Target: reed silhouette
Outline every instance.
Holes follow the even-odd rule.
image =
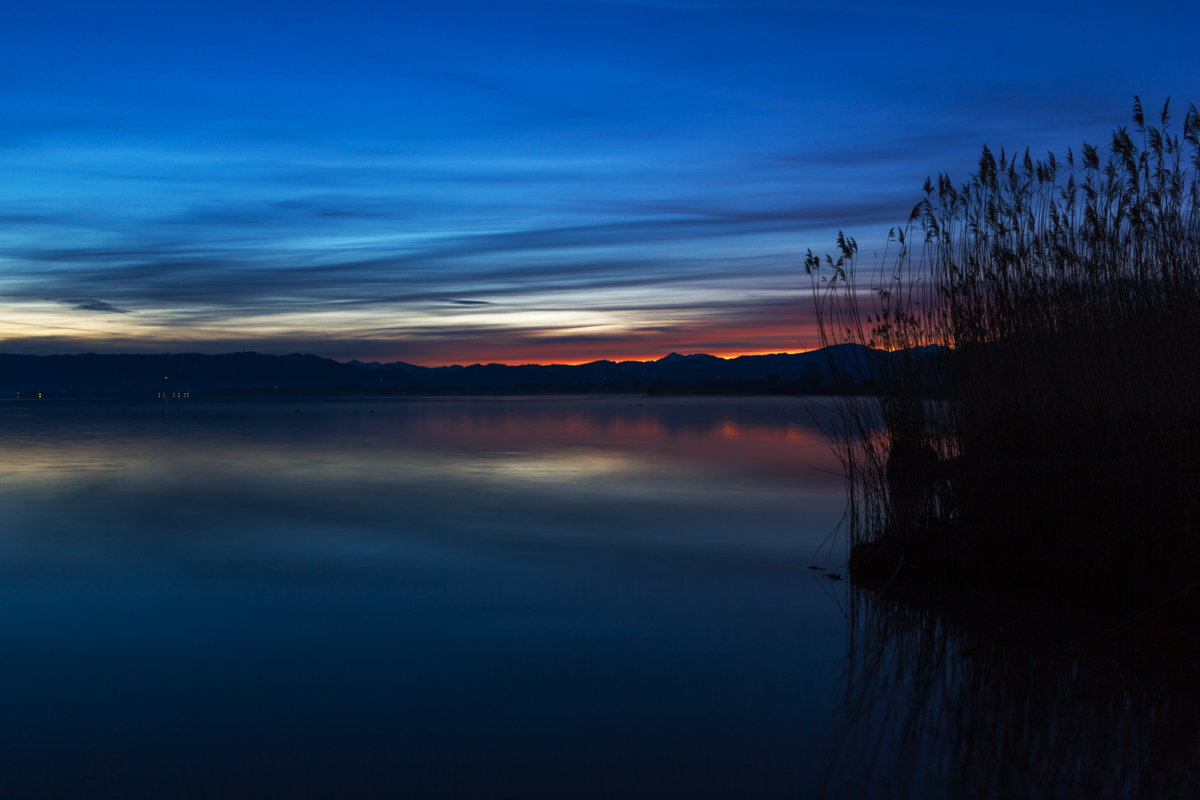
[[[983,150],[976,172],[957,187],[946,174],[929,181],[906,226],[890,231],[884,257],[871,267],[860,264],[857,242],[839,233],[837,257],[807,255],[823,346],[858,344],[830,366],[836,386],[866,375],[878,391],[841,393],[833,437],[847,477],[850,567],[860,578],[884,585],[892,579],[1015,582],[1138,594],[1150,584],[1175,593],[1200,581],[1200,115],[1191,104],[1179,130],[1172,123],[1168,102],[1152,125],[1135,97],[1132,129],[1114,130],[1106,157],[1091,144],[1061,160]]]
[[[1180,681],[1179,663],[1167,667],[1161,659],[1139,657],[1141,647],[1100,636],[1066,640],[1056,635],[1055,625],[1005,625],[998,619],[957,620],[911,603],[897,603],[852,586],[848,589],[847,661],[818,795],[827,798],[1012,798],[1016,797],[1095,798],[1183,798],[1200,796],[1200,701],[1193,685]]]

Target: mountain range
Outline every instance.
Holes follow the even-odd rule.
[[[780,381],[818,381],[829,374],[830,357],[851,361],[862,356],[862,349],[849,344],[803,353],[742,356],[728,359],[705,354],[683,355],[676,353],[651,361],[599,361],[576,365],[528,365],[483,364],[426,367],[400,362],[384,363],[340,362],[309,354],[272,355],[248,352],[213,355],[195,354],[88,354],[43,356],[0,354],[0,394],[11,396],[18,392],[107,393],[162,391],[201,392],[240,390],[328,389],[389,390],[433,393],[512,392],[518,389],[609,391],[641,391],[655,383],[685,385],[717,382],[762,381],[773,375]]]

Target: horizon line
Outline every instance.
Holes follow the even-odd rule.
[[[487,366],[494,365],[514,367],[529,366],[579,366],[607,361],[615,363],[626,363],[632,361],[640,363],[656,362],[675,354],[685,357],[701,355],[728,360],[744,357],[774,355],[798,355],[824,349],[819,347],[801,349],[793,351],[771,350],[740,352],[735,355],[720,355],[705,352],[683,353],[673,350],[665,355],[655,358],[631,358],[609,357],[584,360],[523,361],[519,362],[493,361],[476,361],[469,363],[450,363],[435,365],[423,364],[396,359],[392,361],[381,361],[377,359],[366,361],[356,358],[343,359],[324,356],[315,353],[296,351],[284,353],[258,351],[249,349],[224,352],[179,351],[149,352],[102,352],[90,351],[41,354],[32,353],[0,352],[0,356],[15,356],[52,357],[94,355],[103,356],[166,356],[189,355],[216,356],[246,353],[275,357],[282,357],[295,355],[316,357],[344,364],[355,362],[362,364],[379,364],[402,363],[429,369],[452,367]]]

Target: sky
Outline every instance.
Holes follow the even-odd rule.
[[[964,182],[983,146],[1063,152],[1129,123],[1134,94],[1156,109],[1170,96],[1181,120],[1188,102],[1200,102],[1200,4],[793,2],[786,0],[540,0],[536,2],[72,2],[5,0],[0,28],[0,353],[301,351],[332,358],[423,363],[556,363],[659,358],[673,351],[733,355],[806,350],[816,346],[804,253],[832,251],[839,229],[855,237],[868,264],[881,255],[889,228],[905,222],[926,177],[944,172]]]

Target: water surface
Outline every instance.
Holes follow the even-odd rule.
[[[725,400],[549,399],[189,402],[177,405],[26,401],[0,403],[0,797],[804,797],[815,793],[843,669],[846,635],[839,588],[807,566],[838,567],[845,559],[842,545],[820,547],[843,512],[843,485],[818,425],[821,407],[791,398]]]

